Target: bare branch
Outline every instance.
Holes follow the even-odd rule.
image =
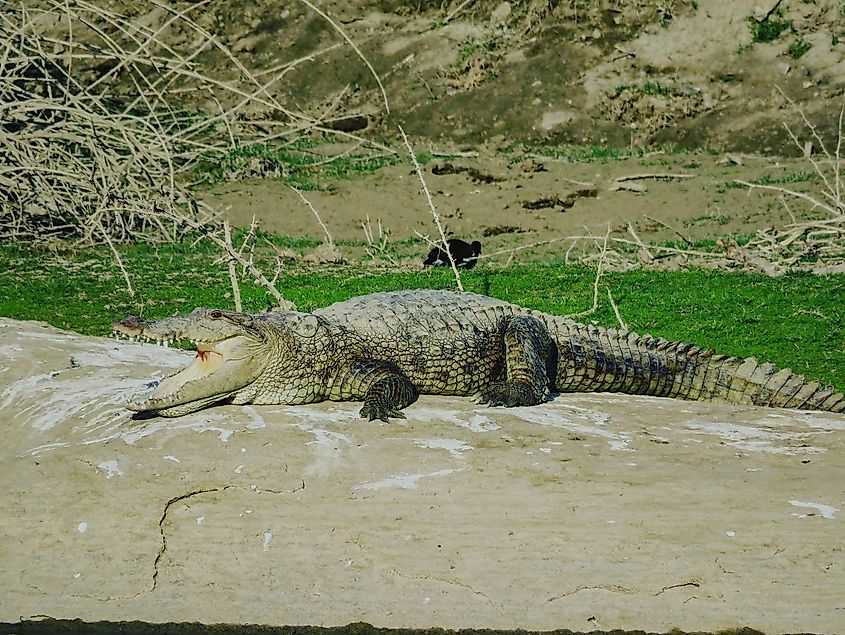
[[[693,178],[697,175],[692,174],[664,173],[643,173],[639,174],[625,175],[613,178],[613,181],[618,182],[623,182],[633,180],[642,180],[646,179],[659,180],[668,180]]]
[[[609,302],[611,306],[615,316],[622,330],[627,331],[628,329],[627,325],[622,318],[620,312],[616,303],[612,295],[610,287],[606,287],[607,294]]]
[[[467,6],[473,2],[473,0],[464,0],[457,7],[448,14],[444,20],[444,24],[449,22],[464,10]]]
[[[335,246],[330,232],[317,211],[300,190],[291,185],[287,186],[294,191],[313,213],[324,233],[325,241],[331,246]]]
[[[580,318],[595,313],[598,308],[599,285],[603,272],[605,266],[609,236],[610,234],[610,227],[608,226],[602,243],[598,261],[596,267],[596,274],[593,285],[593,297],[592,306],[587,310],[577,313],[564,316],[570,318]]]
[[[456,284],[459,291],[463,292],[464,290],[459,272],[452,254],[448,247],[447,239],[441,221],[440,217],[435,207],[429,190],[423,176],[422,171],[412,146],[403,128],[398,126],[400,132],[404,143],[411,157],[416,173],[421,184],[433,218],[436,227],[440,236],[442,248],[447,255],[456,280]]]
[[[801,199],[811,203],[812,207],[811,209],[820,208],[835,216],[840,216],[842,212],[829,205],[823,203],[817,199],[807,194],[781,187],[772,185],[757,184],[739,179],[734,179],[734,182],[749,188],[749,191],[755,189],[759,189],[775,191],[785,195]]]
[[[385,112],[389,115],[390,109],[386,92],[380,78],[370,63],[346,33],[326,14],[308,0],[299,0],[323,18],[348,42],[358,56],[366,65],[375,79],[381,91],[385,107]]]
[[[230,254],[241,252],[236,252],[232,243],[230,224],[227,219],[223,224],[224,230],[224,239],[229,256],[227,264],[230,280],[232,286],[235,308],[236,312],[241,312],[242,308],[240,292],[235,264],[235,260]]]

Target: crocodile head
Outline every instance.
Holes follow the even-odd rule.
[[[148,384],[147,389],[131,397],[126,405],[130,410],[167,416],[180,416],[200,409],[233,396],[256,380],[266,368],[273,346],[268,344],[268,324],[252,315],[215,309],[198,308],[187,315],[148,322],[136,316],[130,316],[114,324],[112,330],[118,336],[169,344],[176,340],[190,340],[196,345],[196,357],[187,367],[159,381]]]

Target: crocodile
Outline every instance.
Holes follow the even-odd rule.
[[[114,324],[113,331],[118,335],[160,342],[189,339],[196,344],[196,358],[186,367],[129,398],[127,407],[136,412],[170,417],[184,415],[215,404],[303,404],[324,401],[364,401],[359,416],[373,421],[404,417],[402,410],[423,394],[475,396],[477,402],[494,406],[533,406],[547,400],[553,392],[613,392],[774,407],[841,412],[845,409],[843,394],[768,362],[717,354],[690,344],[576,322],[477,294],[439,290],[408,290],[359,296],[309,313],[290,311],[251,314],[199,307],[187,315],[147,321],[132,315]]]

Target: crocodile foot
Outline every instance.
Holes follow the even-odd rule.
[[[476,403],[492,406],[499,406],[510,407],[535,405],[543,401],[542,397],[538,398],[534,391],[528,383],[515,381],[496,381],[489,384],[478,392],[475,396]]]
[[[361,417],[370,421],[377,420],[388,422],[390,417],[396,418],[405,419],[406,415],[400,410],[382,401],[372,400],[364,404],[359,413]]]

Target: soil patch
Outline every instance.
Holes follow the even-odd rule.
[[[774,192],[748,191],[733,180],[777,182],[798,191],[819,191],[821,184],[802,159],[775,159],[751,156],[654,152],[637,158],[574,162],[549,156],[510,156],[483,148],[478,157],[431,162],[423,172],[448,234],[467,240],[485,239],[485,254],[535,243],[545,243],[535,249],[521,250],[516,258],[559,257],[571,246],[570,236],[602,236],[610,229],[612,235],[632,238],[631,229],[645,241],[675,241],[691,247],[700,239],[721,237],[727,242],[753,234],[756,230],[782,226],[798,218],[818,215],[799,205],[784,206]],[[305,193],[336,240],[365,240],[364,226],[380,221],[392,240],[418,239],[420,259],[431,247],[417,236],[437,234],[417,177],[410,165],[402,164],[381,169],[375,174],[324,182],[332,189]],[[264,179],[218,185],[201,194],[206,201],[221,210],[233,223],[248,226],[255,216],[263,229],[284,234],[322,239],[324,233],[311,210],[283,182]]]

